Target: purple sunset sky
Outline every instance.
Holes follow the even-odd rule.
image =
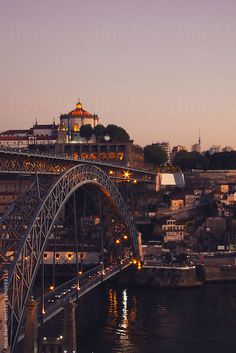
[[[0,37],[1,59],[0,73],[1,77],[0,113],[1,123],[0,130],[31,127],[37,116],[39,124],[50,122],[61,114],[73,109],[79,96],[86,110],[98,113],[102,124],[113,123],[125,127],[136,143],[143,145],[156,141],[169,141],[171,145],[182,144],[189,146],[197,141],[200,128],[204,148],[214,144],[236,146],[235,135],[236,101],[236,0],[230,0],[66,0],[0,0]]]

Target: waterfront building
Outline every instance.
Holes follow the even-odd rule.
[[[180,241],[184,240],[185,232],[185,225],[181,224],[180,225],[176,224],[176,220],[174,219],[168,219],[166,223],[167,224],[162,225],[162,231],[164,235],[164,242],[167,242]]]

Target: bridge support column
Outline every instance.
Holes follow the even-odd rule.
[[[77,353],[76,324],[76,319],[75,314],[76,304],[71,302],[67,302],[64,306],[64,325],[63,346],[63,352],[70,353]]]
[[[8,344],[8,338],[7,319],[7,312],[6,297],[6,293],[0,293],[0,352],[9,353]]]
[[[37,303],[34,299],[30,299],[26,305],[25,329],[24,348],[24,353],[38,353],[38,328],[37,323],[38,325],[37,310]]]

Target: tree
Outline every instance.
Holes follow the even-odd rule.
[[[89,140],[92,136],[94,132],[94,131],[91,125],[89,124],[81,126],[80,131],[80,136],[86,138],[84,139]]]
[[[167,160],[167,155],[165,151],[160,146],[156,145],[146,145],[144,148],[144,159],[146,163],[150,163],[156,166],[158,166],[165,163]]]
[[[115,142],[121,142],[126,143],[130,141],[130,137],[126,130],[121,127],[118,126],[113,124],[108,124],[105,131],[105,134],[109,135],[111,140]]]
[[[94,129],[94,133],[96,137],[97,140],[101,140],[104,137],[106,129],[104,125],[100,124],[97,124],[99,125],[96,125]]]
[[[208,156],[210,165],[210,169],[236,169],[236,151],[232,151],[230,152],[223,152],[215,153],[211,155]]]
[[[199,153],[194,151],[194,152],[181,151],[177,153],[176,154],[173,159],[173,165],[181,168],[181,170],[185,171],[193,169],[201,169],[205,170],[209,167],[209,162],[207,157],[203,156]]]

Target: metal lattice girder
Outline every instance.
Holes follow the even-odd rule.
[[[8,269],[8,292],[9,314],[9,326],[12,331],[10,335],[13,339],[11,345],[14,349],[24,312],[24,308],[30,294],[47,240],[53,228],[54,224],[61,209],[72,194],[82,185],[91,183],[100,188],[119,212],[127,227],[132,244],[134,254],[139,257],[137,234],[133,218],[130,214],[118,190],[107,174],[97,167],[89,164],[84,165],[82,164],[73,167],[60,176],[48,190],[48,183],[42,182],[34,183],[28,191],[18,201],[15,205],[10,208],[7,214],[3,219],[1,225],[1,237],[0,235],[1,259],[0,270]],[[9,254],[12,249],[14,258]]]
[[[124,164],[120,164],[116,161],[112,162],[113,161],[88,160],[80,158],[75,159],[71,156],[56,155],[50,154],[43,154],[39,152],[22,151],[9,149],[0,149],[0,173],[21,173],[36,174],[34,173],[43,174],[60,174],[74,166],[80,164],[86,164],[95,165],[107,172],[112,171],[110,177],[119,180],[127,180],[127,175],[124,175],[124,170],[128,170],[133,179],[149,183],[155,183],[156,173],[146,170],[129,167]]]
[[[31,174],[36,172],[40,174],[59,174],[70,168],[74,163],[73,159],[72,161],[61,158],[51,157],[50,156],[30,153],[25,153],[14,151],[16,152],[6,151],[0,151],[0,172],[8,172],[15,173],[13,172],[22,173],[27,173]]]

